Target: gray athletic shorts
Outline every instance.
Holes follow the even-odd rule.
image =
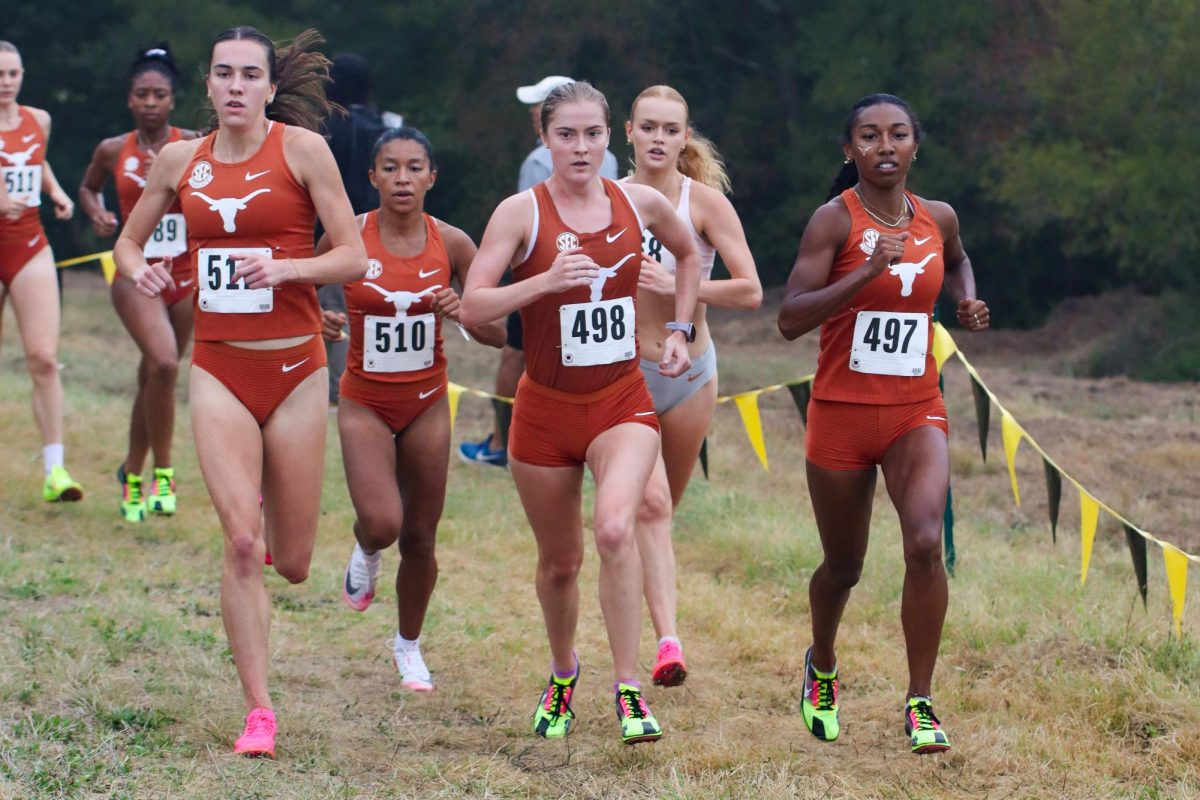
[[[656,412],[660,415],[665,414],[685,400],[717,376],[717,365],[715,348],[711,342],[706,350],[692,361],[691,368],[679,376],[672,378],[661,375],[658,370],[658,362],[646,359],[641,359],[640,367],[653,400]]]

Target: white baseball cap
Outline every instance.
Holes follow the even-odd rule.
[[[520,102],[531,105],[543,102],[551,91],[565,84],[573,82],[573,78],[558,75],[544,77],[541,81],[533,85],[519,87],[515,92]]]

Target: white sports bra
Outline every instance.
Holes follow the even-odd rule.
[[[684,176],[682,184],[679,202],[675,210],[677,215],[682,219],[692,236],[700,255],[700,266],[701,280],[710,280],[716,253],[716,249],[698,234],[693,225],[690,213],[690,192],[692,181],[690,177]],[[652,235],[648,229],[643,229],[642,247],[643,253],[659,262],[669,272],[674,274],[676,269],[676,257]]]

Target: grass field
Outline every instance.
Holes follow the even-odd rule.
[[[136,353],[95,274],[67,274],[63,374],[68,396],[68,464],[90,492],[83,504],[50,507],[40,502],[40,453],[28,405],[29,386],[10,313],[5,313],[0,383],[0,797],[269,798],[511,797],[840,798],[1190,798],[1200,795],[1200,653],[1194,645],[1200,608],[1192,588],[1183,642],[1173,640],[1161,554],[1150,547],[1150,605],[1142,610],[1120,527],[1102,518],[1087,586],[1079,587],[1078,499],[1065,492],[1057,547],[1050,542],[1041,464],[1027,447],[1018,455],[1023,507],[1014,507],[995,423],[986,465],[980,460],[966,375],[953,361],[947,372],[959,563],[935,684],[937,707],[956,747],[950,754],[920,758],[908,754],[900,716],[906,674],[898,613],[902,561],[895,517],[881,491],[867,569],[847,611],[840,642],[843,736],[831,745],[812,739],[799,716],[800,675],[808,639],[807,582],[820,557],[803,475],[803,429],[787,392],[762,396],[770,472],[759,468],[731,404],[719,407],[710,440],[711,481],[696,477],[676,524],[681,628],[692,674],[683,688],[647,692],[668,736],[657,745],[621,746],[611,706],[608,652],[595,595],[596,558],[587,556],[579,648],[582,665],[575,732],[564,743],[539,740],[529,730],[529,717],[545,678],[548,656],[533,587],[534,547],[507,472],[454,463],[439,544],[441,575],[422,641],[439,690],[429,697],[402,693],[387,645],[396,625],[388,579],[366,615],[347,611],[338,594],[353,522],[332,417],[320,532],[310,580],[297,588],[268,573],[274,604],[271,683],[281,723],[277,761],[246,761],[230,754],[244,711],[219,616],[220,531],[198,473],[184,406],[175,436],[182,511],[177,516],[128,526],[119,520],[113,470],[122,456]],[[1200,447],[1196,386],[1069,378],[1102,324],[1078,309],[1040,331],[958,337],[960,344],[1027,431],[1097,496],[1157,535],[1198,550]],[[724,394],[807,374],[816,362],[813,340],[787,345],[773,332],[773,307],[754,317],[714,315]],[[488,389],[493,355],[448,335],[453,380]],[[484,430],[490,406],[467,396],[462,403],[456,439]],[[641,660],[646,680],[653,656],[648,619]]]

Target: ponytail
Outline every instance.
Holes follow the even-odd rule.
[[[843,192],[858,183],[859,177],[856,165],[852,159],[843,164],[840,170],[834,180],[825,199],[826,202],[838,196]]]
[[[323,119],[337,107],[326,98],[325,86],[329,81],[330,60],[314,48],[325,41],[319,32],[310,28],[300,33],[288,44],[276,50],[275,42],[252,26],[239,26],[223,32],[214,39],[212,47],[224,41],[249,39],[258,43],[266,49],[270,83],[276,84],[276,95],[266,109],[266,118],[318,132]],[[216,127],[215,113],[211,127]]]
[[[731,193],[731,183],[724,165],[712,141],[694,131],[679,156],[677,167],[681,173],[694,180],[726,194]]]

